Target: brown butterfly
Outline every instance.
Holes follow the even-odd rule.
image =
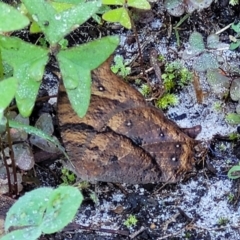
[[[160,110],[152,106],[148,105],[142,95],[136,90],[117,76],[111,72],[110,67],[111,58],[98,68],[92,72],[92,93],[90,105],[87,115],[83,118],[79,118],[72,109],[63,86],[60,86],[58,102],[58,114],[61,136],[67,152],[72,162],[80,176],[83,180],[93,181],[116,182],[133,184],[137,183],[168,182],[175,182],[180,180],[183,174],[191,170],[194,164],[193,151],[196,141],[184,132],[174,123],[165,117]],[[199,125],[196,131],[200,131]]]

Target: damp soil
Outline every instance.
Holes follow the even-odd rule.
[[[217,98],[211,91],[204,75],[200,74],[199,79],[200,86],[205,94],[201,103],[197,99],[195,86],[191,84],[176,93],[180,100],[178,106],[170,108],[164,113],[182,127],[202,126],[202,130],[197,139],[201,141],[205,152],[197,157],[196,166],[193,172],[180,182],[176,184],[120,185],[109,183],[98,183],[83,191],[85,198],[74,221],[59,233],[43,236],[39,239],[71,239],[92,240],[139,239],[143,240],[168,239],[202,239],[206,240],[235,239],[240,239],[240,230],[239,180],[230,180],[227,176],[228,169],[239,162],[240,156],[240,142],[229,140],[228,135],[240,129],[237,125],[231,126],[225,121],[226,113],[234,111],[236,104],[228,99],[223,101]],[[71,45],[75,45],[86,41],[90,38],[95,38],[111,34],[119,34],[121,38],[121,43],[115,54],[121,54],[131,67],[131,80],[140,74],[143,69],[148,72],[148,79],[153,83],[157,81],[156,73],[151,68],[149,53],[153,48],[168,61],[181,60],[182,52],[187,47],[189,35],[195,30],[201,33],[206,41],[208,34],[216,32],[233,22],[239,20],[240,9],[238,5],[234,7],[229,6],[227,1],[216,1],[208,8],[200,12],[194,12],[181,26],[178,31],[180,38],[180,46],[178,46],[175,32],[171,29],[179,22],[180,18],[170,16],[163,8],[161,1],[152,3],[152,10],[148,12],[138,12],[139,19],[135,22],[142,51],[143,63],[140,59],[136,40],[133,32],[112,24],[100,26],[91,21],[82,26],[66,37]],[[60,161],[50,155],[50,161],[39,161],[31,175],[37,176],[37,182],[25,181],[24,192],[39,186],[56,186],[61,182],[60,175],[62,165]],[[58,80],[54,74],[55,64],[53,60],[47,67],[40,96],[57,94],[57,84]],[[37,103],[30,122],[35,122],[41,112],[49,112],[53,117],[57,114],[54,109],[54,98],[48,103]],[[225,50],[216,53],[223,57],[223,63],[227,63],[239,68],[240,50],[231,51]],[[130,214],[135,216],[138,220],[136,226],[126,227],[124,223]],[[230,28],[220,34],[220,40],[229,44],[229,35],[234,34]],[[21,32],[21,37],[32,42],[40,36],[29,36],[27,30],[26,33]],[[221,111],[214,108],[216,102],[220,102],[225,106]],[[90,190],[95,191],[96,199],[95,203],[90,197]],[[57,125],[55,121],[55,135],[60,136]],[[183,62],[187,67],[191,68],[191,62]],[[134,81],[129,80],[129,83],[134,85]]]

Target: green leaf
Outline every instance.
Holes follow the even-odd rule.
[[[0,97],[0,119],[2,119],[5,108],[8,107],[8,106],[13,99],[16,91],[17,89],[17,79],[12,77],[7,79],[0,81],[0,86],[1,92]]]
[[[240,166],[238,165],[234,166],[228,171],[228,174],[227,174],[230,179],[236,179],[240,177]]]
[[[6,217],[5,224],[5,231],[8,231],[10,227],[36,226],[40,225],[42,223],[42,219],[46,210],[47,206],[46,202],[47,203],[53,190],[52,188],[46,188],[39,188],[27,193],[23,196],[19,198],[9,210]]]
[[[27,17],[23,15],[17,10],[11,6],[2,2],[0,2],[0,32],[6,32],[13,31],[21,29],[25,27],[29,24],[29,21]]]
[[[238,48],[240,45],[240,41],[239,40],[235,42],[233,42],[231,43],[229,48],[230,50],[234,50]]]
[[[230,78],[223,75],[218,72],[218,69],[210,69],[208,70],[207,71],[207,80],[211,87],[211,88],[216,95],[221,98],[226,97],[229,92],[230,83],[231,79]]]
[[[128,11],[126,8],[122,7],[120,8],[114,9],[107,12],[103,14],[102,18],[106,21],[113,22],[117,22],[121,24],[123,26],[128,29],[131,29],[131,21],[129,16]]]
[[[165,0],[164,2],[164,6],[168,12],[170,14],[174,16],[177,16],[178,17],[182,15],[185,11],[185,7],[184,5],[185,5],[183,0]]]
[[[124,5],[125,4],[125,0],[102,0],[102,4],[111,5]]]
[[[41,228],[43,233],[50,234],[58,231],[65,227],[70,221],[72,221],[77,211],[83,200],[83,197],[79,190],[75,187],[67,186],[60,186],[52,192],[50,197],[48,203],[46,211],[44,215],[43,221],[40,227]]]
[[[240,99],[240,78],[237,78],[233,80],[231,84],[230,91],[230,93],[231,99],[235,101],[239,101]]]
[[[18,129],[23,130],[29,134],[35,135],[44,139],[50,142],[56,146],[60,151],[62,151],[65,156],[65,157],[69,159],[69,158],[66,153],[64,149],[56,138],[50,136],[43,131],[37,128],[24,124],[18,122],[13,120],[9,120],[9,125],[10,127]]]
[[[126,2],[127,6],[138,8],[141,9],[150,9],[151,7],[149,3],[147,2],[149,1],[143,0],[127,0],[129,1],[121,0],[102,0],[102,4],[111,5],[120,5],[124,6]]]
[[[38,92],[46,63],[48,62],[48,50],[42,48],[25,42],[17,38],[12,37],[0,36],[0,48],[2,53],[2,57],[9,65],[13,67],[14,71],[13,75],[18,81],[18,87],[17,91],[15,95],[17,103],[18,108],[22,116],[26,117],[30,115],[32,111]],[[0,95],[2,97],[2,91]]]
[[[69,9],[75,5],[73,4],[72,4],[64,2],[60,3],[55,1],[51,1],[50,3],[57,12],[61,12]]]
[[[37,23],[35,21],[33,22],[32,23],[29,30],[30,32],[30,33],[34,34],[32,33],[37,33],[42,32],[42,31]]]
[[[6,217],[5,224],[5,231],[8,231],[10,227],[22,228],[22,229],[14,231],[9,234],[5,235],[2,239],[8,240],[17,239],[22,239],[35,240],[40,236],[42,232],[47,233],[53,233],[60,230],[68,224],[74,217],[79,207],[83,200],[83,196],[77,188],[69,186],[62,186],[54,190],[54,189],[46,187],[39,188],[27,193],[16,201],[9,210]]]
[[[234,22],[231,26],[231,27],[236,33],[240,33],[240,21],[238,24],[234,24]]]
[[[91,71],[96,68],[109,57],[111,53],[115,50],[119,42],[118,37],[114,36],[105,37],[70,49],[60,51],[56,57],[59,63],[60,68],[64,84],[70,101],[73,108],[77,114],[82,118],[86,113],[89,105],[91,92]]]
[[[239,124],[240,124],[240,115],[235,113],[229,113],[228,115],[227,113],[226,120],[229,124],[234,124],[232,125]]]
[[[99,0],[89,1],[81,1],[79,4],[75,5],[71,8],[64,11],[58,12],[48,1],[42,0],[23,0],[23,2],[29,12],[40,27],[45,35],[48,42],[52,45],[56,43],[61,40],[64,36],[71,32],[77,25],[80,25],[89,19],[98,9],[101,5],[101,2]]]
[[[51,0],[51,2],[65,3],[70,4],[76,4],[81,3],[86,1],[84,0]]]
[[[26,228],[13,231],[9,233],[2,237],[1,236],[1,240],[7,240],[20,239],[35,240],[39,238],[41,234],[41,230],[36,227],[26,227]]]
[[[204,53],[197,57],[193,64],[193,69],[197,71],[201,72],[205,71],[209,69],[215,69],[219,67],[218,62],[216,56],[210,53]]]
[[[133,7],[140,9],[147,9],[145,10],[151,9],[151,7],[148,1],[144,0],[128,0],[127,3],[128,6]]]
[[[190,36],[189,41],[189,43],[191,47],[194,51],[201,52],[205,50],[205,48],[203,38],[201,34],[197,32],[193,32]]]
[[[219,39],[219,35],[215,34],[210,34],[207,38],[207,47],[210,48],[217,48],[219,43],[220,43]]]

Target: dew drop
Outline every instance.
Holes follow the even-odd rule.
[[[60,14],[56,14],[55,17],[56,20],[60,20],[61,19],[61,15]]]
[[[33,14],[32,17],[35,22],[38,22],[38,18],[37,15]]]

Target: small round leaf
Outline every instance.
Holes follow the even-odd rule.
[[[193,32],[190,36],[189,41],[189,43],[192,49],[193,49],[200,52],[203,51],[204,51],[205,48],[203,38],[201,34],[197,32]]]
[[[240,99],[240,78],[235,79],[233,80],[231,85],[230,92],[231,99],[235,101],[239,101]]]
[[[60,230],[66,226],[70,221],[72,221],[79,207],[83,200],[83,196],[77,188],[69,186],[60,186],[60,187],[54,190],[51,194],[48,204],[47,209],[44,215],[43,221],[40,227],[44,233],[49,234],[56,232]]]
[[[35,190],[34,190],[25,194],[24,196],[20,197],[16,203],[10,208],[7,214],[5,222],[5,231],[8,231],[10,227],[36,226],[40,225],[42,221],[43,215],[47,207],[47,204],[49,200],[50,195],[54,189],[50,188],[40,188]]]

